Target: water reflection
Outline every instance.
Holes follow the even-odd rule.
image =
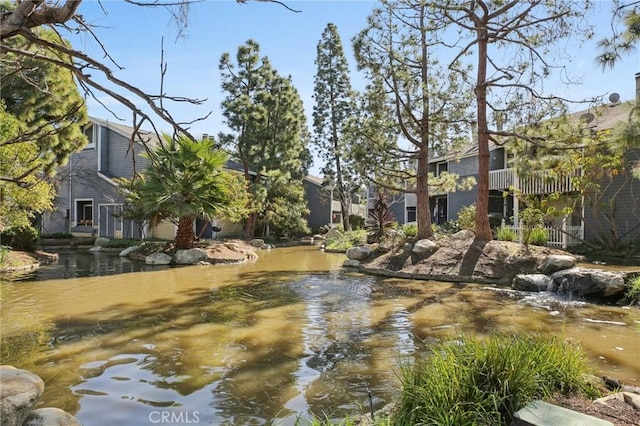
[[[640,379],[640,366],[632,355],[640,352],[640,314],[637,310],[572,303],[546,295],[523,298],[520,293],[487,290],[479,286],[375,278],[341,270],[344,255],[324,254],[311,247],[295,247],[264,252],[255,264],[149,269],[137,262],[124,262],[115,255],[71,255],[59,265],[75,271],[58,271],[52,266],[21,280],[2,283],[2,315],[3,361],[40,373],[47,385],[40,406],[57,406],[75,414],[85,425],[152,425],[158,412],[197,417],[200,424],[293,424],[298,417],[314,413],[321,416],[338,417],[368,409],[368,391],[372,392],[376,409],[398,394],[397,364],[436,340],[465,333],[481,336],[496,330],[529,330],[581,341],[601,370],[627,381]],[[92,271],[95,276],[60,279],[80,271]]]

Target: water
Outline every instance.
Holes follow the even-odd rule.
[[[344,255],[323,253],[314,247],[300,246],[259,252],[258,262],[244,265],[218,265],[158,268],[120,259],[117,255],[62,251],[59,264],[1,283],[2,362],[35,371],[47,384],[39,406],[55,406],[74,414],[86,425],[219,424],[289,425],[312,414],[333,419],[368,411],[370,390],[376,410],[394,399],[400,386],[396,374],[398,366],[437,340],[466,334],[480,336],[496,331],[533,331],[583,344],[598,372],[640,385],[640,310],[567,301],[552,294],[529,295],[482,286],[379,278],[341,269]]]

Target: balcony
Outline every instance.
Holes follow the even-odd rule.
[[[558,192],[562,193],[576,191],[572,182],[572,178],[580,175],[578,169],[571,174],[566,176],[560,176],[556,175],[549,170],[535,171],[533,176],[523,177],[517,177],[514,169],[503,169],[499,170],[494,170],[489,172],[489,190],[505,190],[511,187],[518,189],[524,194],[548,194]]]

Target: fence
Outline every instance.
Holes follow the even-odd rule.
[[[566,249],[567,247],[576,245],[580,243],[584,240],[584,230],[582,226],[565,226],[561,228],[543,227],[547,231],[548,239],[547,246],[552,247],[556,247]],[[523,228],[518,226],[508,225],[503,225],[504,228],[512,230],[516,235],[519,242],[523,243]]]

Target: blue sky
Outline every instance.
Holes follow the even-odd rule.
[[[114,75],[149,93],[158,93],[160,89],[160,68],[161,40],[164,36],[164,62],[168,63],[163,92],[169,95],[208,99],[202,106],[167,104],[169,111],[178,120],[189,121],[213,111],[207,120],[192,124],[190,130],[196,136],[206,133],[215,135],[225,128],[219,107],[224,95],[221,90],[218,63],[223,52],[228,52],[234,57],[238,47],[251,38],[260,44],[262,56],[268,56],[273,66],[283,75],[290,75],[303,100],[310,130],[315,66],[316,46],[327,23],[333,22],[338,28],[352,72],[352,83],[355,89],[364,88],[364,81],[357,73],[351,47],[351,38],[366,26],[366,19],[376,3],[372,1],[287,1],[288,5],[302,12],[294,13],[276,4],[252,2],[240,5],[234,1],[210,0],[192,5],[186,37],[176,39],[177,30],[166,10],[159,8],[143,8],[116,0],[88,1],[82,3],[79,11],[87,22],[95,26],[94,31],[109,53],[124,70],[118,70],[111,64]],[[573,98],[583,98],[619,92],[622,100],[633,99],[635,92],[634,74],[640,71],[640,51],[619,62],[615,69],[604,72],[595,65],[594,58],[597,53],[593,42],[580,46],[576,43],[569,43],[570,49],[575,55],[570,64],[574,77],[583,83],[578,86],[564,87],[551,80],[548,87]],[[610,29],[610,2],[601,2],[598,9],[587,17],[590,22],[597,23],[595,40],[602,38]],[[86,36],[71,38],[74,47],[99,58],[101,55],[94,40]],[[94,100],[88,100],[89,114],[102,119],[115,120],[112,115]],[[130,121],[131,115],[125,108],[106,98],[100,98],[120,116]],[[317,174],[321,166],[317,162],[310,172]]]

